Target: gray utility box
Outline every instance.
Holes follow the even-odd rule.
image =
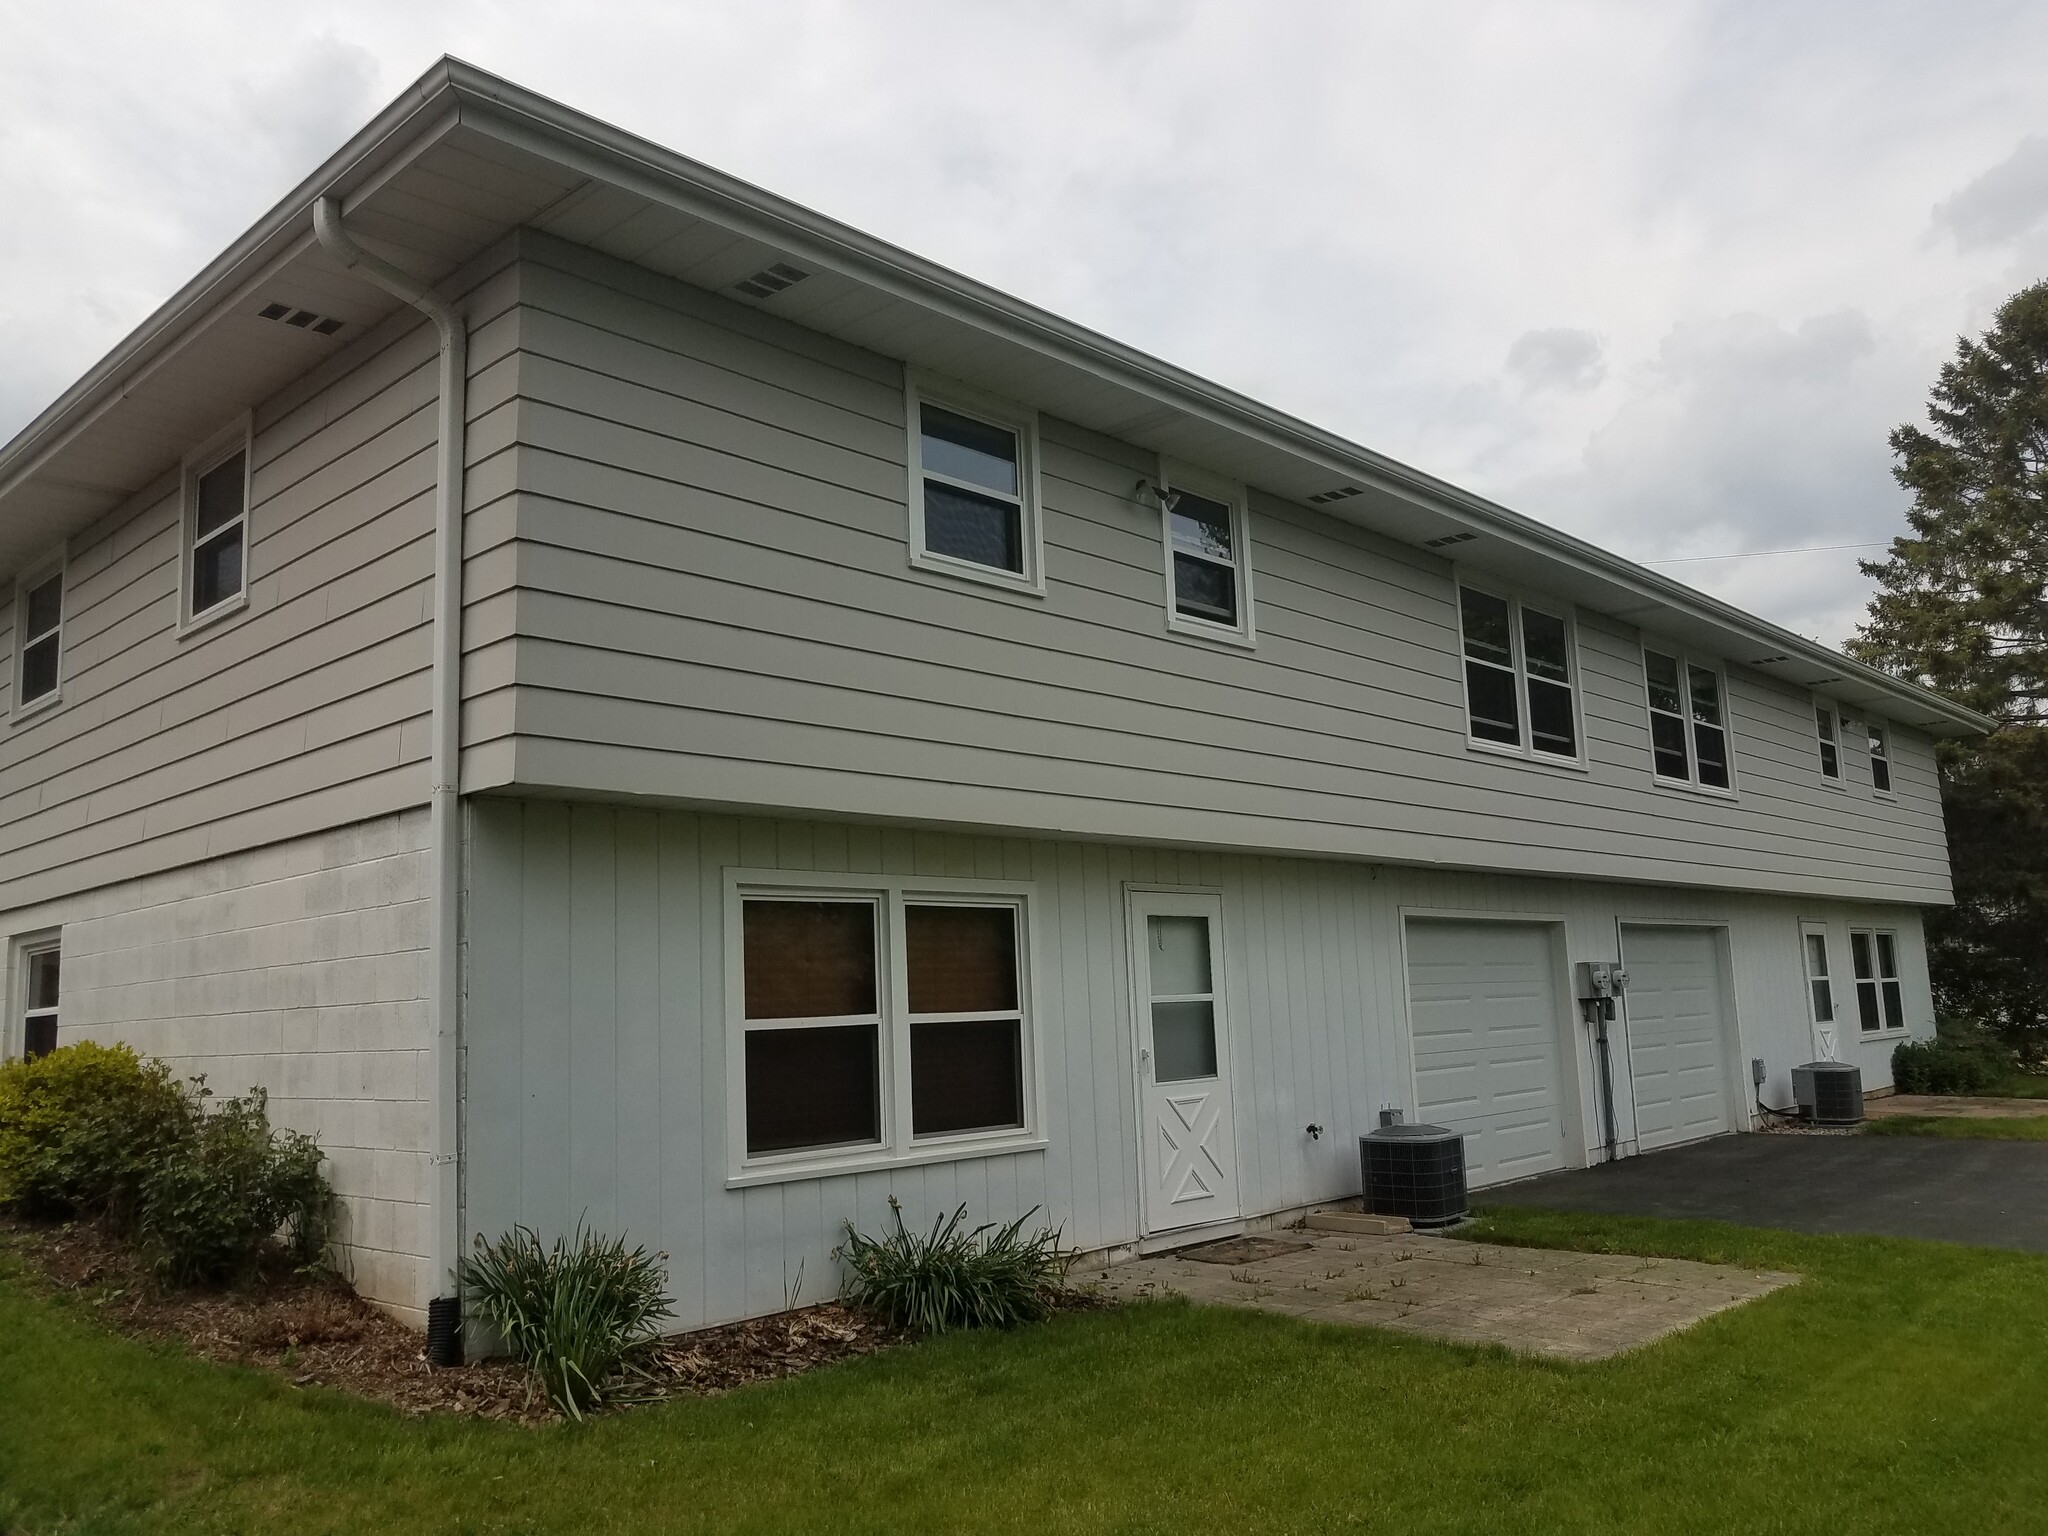
[[[1364,1211],[1371,1214],[1405,1217],[1417,1228],[1447,1225],[1469,1215],[1462,1133],[1429,1125],[1394,1124],[1383,1126],[1359,1138]]]
[[[1818,1125],[1856,1125],[1864,1120],[1864,1101],[1859,1068],[1845,1062],[1815,1061],[1794,1067],[1792,1073],[1794,1096],[1801,1117]]]

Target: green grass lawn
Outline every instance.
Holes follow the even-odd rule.
[[[1899,1115],[1875,1118],[1866,1122],[1864,1134],[1886,1136],[1913,1136],[1951,1139],[2048,1140],[2048,1116],[1969,1118],[1950,1116],[1917,1116]]]
[[[782,1383],[540,1431],[464,1421],[409,1422],[386,1410],[105,1334],[76,1302],[46,1300],[0,1277],[0,1529],[43,1532],[840,1532],[1817,1532],[2040,1531],[2048,1499],[2048,1259],[1889,1239],[1806,1237],[1721,1226],[1500,1211],[1476,1235],[1538,1244],[1697,1257],[1803,1271],[1807,1280],[1629,1357],[1578,1367],[1260,1314],[1162,1304],[1071,1315],[1014,1335],[956,1337],[860,1360]]]
[[[1985,1097],[2048,1098],[2048,1075],[2016,1072],[2001,1080],[1986,1092]]]

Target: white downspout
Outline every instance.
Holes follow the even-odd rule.
[[[459,787],[463,528],[467,362],[467,331],[462,315],[427,286],[359,246],[344,228],[339,200],[327,194],[314,205],[314,229],[320,245],[348,269],[418,309],[434,322],[440,337],[439,426],[434,554],[431,697],[429,967],[432,1158],[429,1272],[439,1306],[430,1307],[430,1348],[436,1343],[435,1314],[455,1315],[456,1271],[461,1259],[460,1196],[460,1130],[461,966],[460,962],[461,838]]]

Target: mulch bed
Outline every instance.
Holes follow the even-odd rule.
[[[92,1224],[38,1225],[0,1217],[0,1248],[17,1257],[50,1293],[74,1298],[101,1322],[131,1337],[180,1343],[206,1359],[256,1367],[286,1378],[295,1388],[328,1387],[383,1402],[413,1416],[441,1413],[531,1424],[559,1418],[540,1396],[529,1394],[524,1373],[510,1360],[492,1359],[452,1368],[433,1368],[425,1358],[423,1337],[356,1296],[343,1282],[282,1271],[263,1272],[240,1288],[209,1291],[164,1291],[130,1251]],[[904,1342],[905,1334],[837,1302],[664,1339],[648,1352],[638,1395],[647,1398],[713,1395],[742,1385],[787,1377]]]

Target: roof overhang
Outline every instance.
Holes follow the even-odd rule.
[[[1743,666],[1938,736],[1976,735],[1994,728],[1988,718],[1610,553],[766,192],[452,59],[445,58],[0,451],[0,572],[19,569],[160,481],[194,443],[276,393],[397,308],[396,300],[345,273],[312,238],[312,204],[336,194],[358,239],[430,283],[444,278],[516,230],[531,227],[717,292],[779,261],[811,275],[758,304],[783,318],[1175,458],[1202,464],[1294,502],[1355,490],[1318,510],[1413,546],[1468,533],[1454,548],[1459,563],[1548,592]],[[343,322],[332,337],[261,316],[278,303]]]

